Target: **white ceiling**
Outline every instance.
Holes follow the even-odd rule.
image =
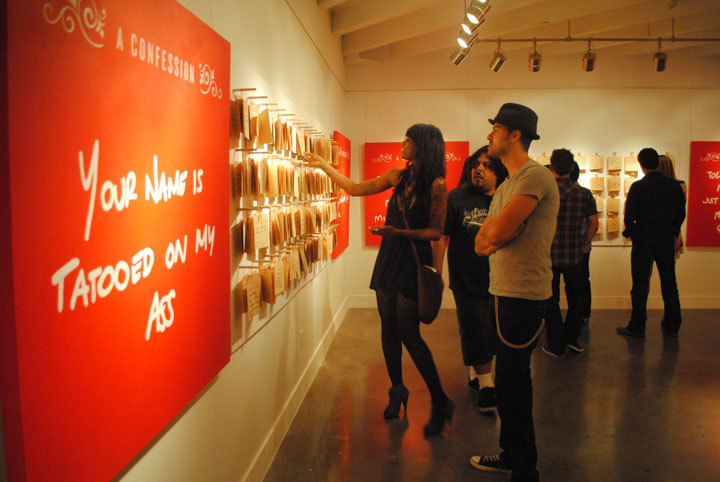
[[[672,19],[675,18],[675,37],[680,38],[720,38],[720,0],[676,0],[677,5],[671,9],[672,0],[487,0],[491,7],[479,32],[478,39],[517,38],[564,38],[568,36],[568,20],[571,37],[617,37],[646,38],[669,37],[672,32]],[[332,33],[341,37],[345,64],[364,63],[388,63],[428,54],[451,54],[457,47],[456,39],[468,0],[317,0],[319,8],[330,11]],[[620,56],[646,55],[657,50],[657,42],[595,42],[591,48],[600,55],[610,54]],[[720,56],[720,42],[663,42],[662,49],[694,56]],[[587,50],[587,42],[538,43],[538,49],[544,57],[563,56]],[[506,43],[501,46],[505,52],[521,49],[530,52],[532,47],[531,43]],[[484,51],[494,49],[494,44],[479,45]]]

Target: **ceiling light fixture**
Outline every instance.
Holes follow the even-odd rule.
[[[661,51],[661,45],[662,39],[658,37],[658,51],[654,55],[654,70],[657,72],[661,72],[665,71],[666,67],[667,59],[667,53]]]
[[[542,59],[542,55],[538,52],[536,46],[537,42],[535,38],[533,41],[533,52],[529,55],[528,62],[528,67],[530,72],[536,72],[540,71]]]
[[[457,66],[458,66],[463,62],[467,55],[469,51],[468,49],[464,49],[460,48],[461,49],[458,49],[452,54],[450,58],[453,63]]]
[[[466,13],[466,16],[470,23],[477,25],[480,24],[481,19],[482,19],[490,8],[490,4],[483,8],[483,5],[487,3],[487,0],[472,0],[471,4]]]
[[[592,39],[588,37],[588,49],[583,57],[583,70],[586,72],[590,72],[594,70],[597,58],[597,55],[591,51],[591,43]]]
[[[503,65],[507,60],[507,58],[501,49],[501,39],[498,39],[498,47],[495,52],[493,58],[490,63],[489,66],[492,71],[497,72],[500,70]]]
[[[466,33],[466,34],[471,35],[485,22],[485,18],[482,18],[479,22],[478,24],[474,24],[466,20],[461,25],[462,30]]]

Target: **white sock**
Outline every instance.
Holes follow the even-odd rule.
[[[476,374],[479,384],[479,388],[481,389],[485,387],[493,387],[494,385],[492,377],[492,373],[487,373],[483,374]]]

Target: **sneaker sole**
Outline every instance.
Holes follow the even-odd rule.
[[[580,347],[572,345],[567,345],[567,348],[571,350],[576,353],[581,353],[585,351],[584,347]]]
[[[479,465],[479,461],[475,463],[475,457],[471,457],[470,462],[471,466],[477,469],[482,471],[500,473],[511,474],[513,470],[492,467],[480,464]]]
[[[549,350],[545,349],[544,345],[542,348],[543,353],[553,358],[559,358],[563,357],[564,354],[557,354]]]

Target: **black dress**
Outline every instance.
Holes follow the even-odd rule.
[[[397,292],[410,299],[417,299],[417,267],[408,238],[403,236],[383,236],[371,279],[370,288],[374,290],[380,289]],[[393,226],[399,229],[406,229],[398,201],[398,193],[396,189],[389,202],[386,217],[385,226]],[[413,203],[406,213],[409,229],[423,229],[429,227],[429,215],[418,207],[417,203]],[[433,256],[430,241],[426,240],[410,240],[415,243],[421,263],[432,266],[433,262]]]

